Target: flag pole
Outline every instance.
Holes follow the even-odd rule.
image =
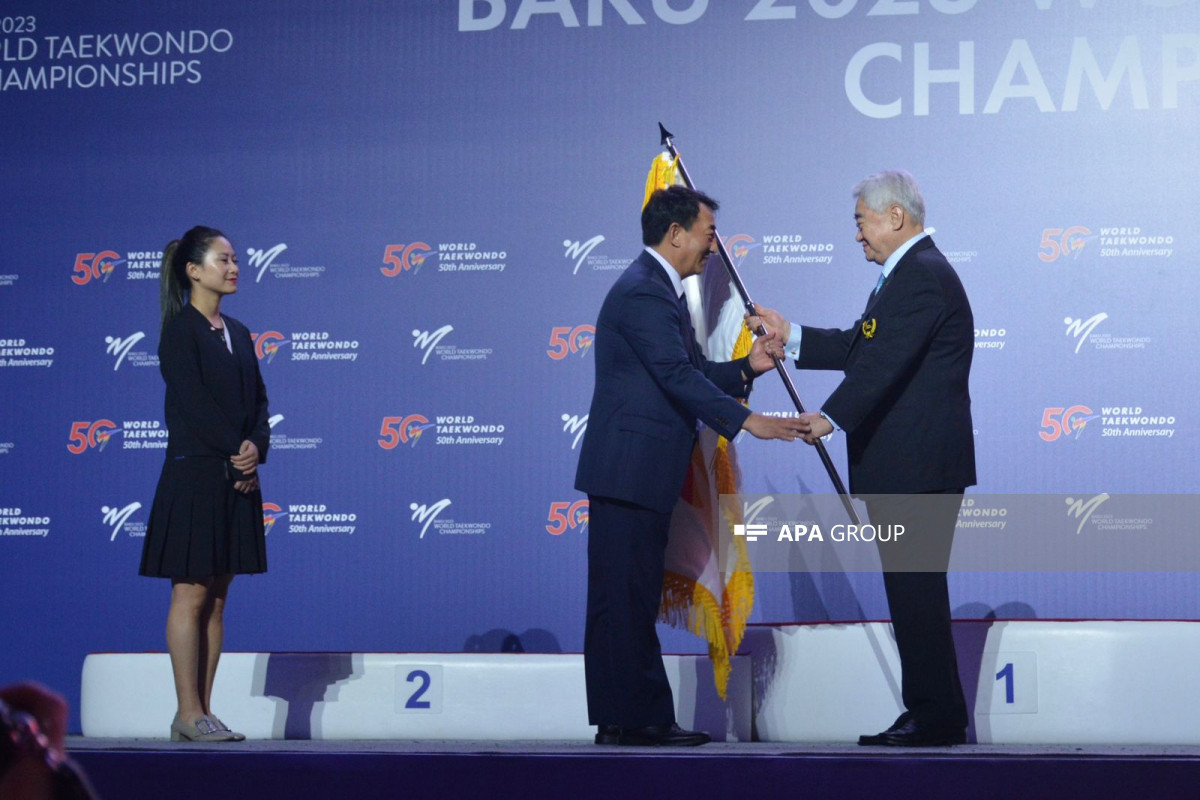
[[[822,463],[850,518],[854,524],[861,525],[861,521],[852,503],[849,495],[822,441],[818,439],[814,444]],[[757,314],[755,306],[719,234],[716,238],[719,254],[730,277],[748,313]],[[661,143],[676,162],[679,173],[687,187],[694,190],[695,186],[673,141],[673,135],[660,123]],[[795,407],[801,415],[806,411],[782,358],[773,357],[774,365]],[[756,335],[764,335],[768,332],[761,323]]]

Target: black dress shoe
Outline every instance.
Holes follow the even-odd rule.
[[[595,740],[595,744],[600,745],[617,745],[620,743],[621,731],[621,727],[614,725],[598,725]]]
[[[886,744],[886,738],[888,734],[896,732],[903,726],[911,720],[912,716],[911,712],[905,710],[889,728],[884,731],[877,734],[869,735],[861,735],[858,740],[859,746],[882,746]]]
[[[898,729],[884,733],[884,745],[891,747],[935,747],[957,745],[966,743],[966,732],[964,728],[923,726],[911,719]]]
[[[620,745],[635,746],[673,746],[678,747],[703,745],[711,741],[709,734],[701,731],[689,731],[682,729],[676,724],[651,726],[622,730],[619,741]]]

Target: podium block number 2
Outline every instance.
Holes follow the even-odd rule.
[[[396,669],[396,694],[395,707],[396,713],[430,713],[439,714],[442,710],[442,665],[398,665]]]
[[[1018,714],[1037,713],[1038,707],[1037,657],[1034,652],[984,653],[983,663],[986,667],[980,673],[976,713],[989,714]],[[995,666],[986,668],[989,663]]]

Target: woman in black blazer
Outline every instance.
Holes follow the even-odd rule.
[[[242,739],[211,712],[211,694],[223,638],[223,611],[233,575],[266,572],[265,532],[257,466],[265,460],[269,442],[267,398],[248,328],[219,312],[222,298],[237,291],[239,269],[232,245],[218,230],[197,226],[165,248],[162,269],[162,330],[159,347],[160,368],[166,384],[165,415],[169,438],[163,470],[157,486],[141,560],[140,575],[171,578],[172,592],[166,635],[179,707],[170,728],[172,740],[225,741]]]

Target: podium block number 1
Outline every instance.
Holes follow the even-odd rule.
[[[976,713],[987,714],[1020,714],[1037,713],[1038,707],[1037,657],[1034,652],[984,653],[983,663],[986,667],[980,674]],[[988,669],[987,664],[995,665]]]

